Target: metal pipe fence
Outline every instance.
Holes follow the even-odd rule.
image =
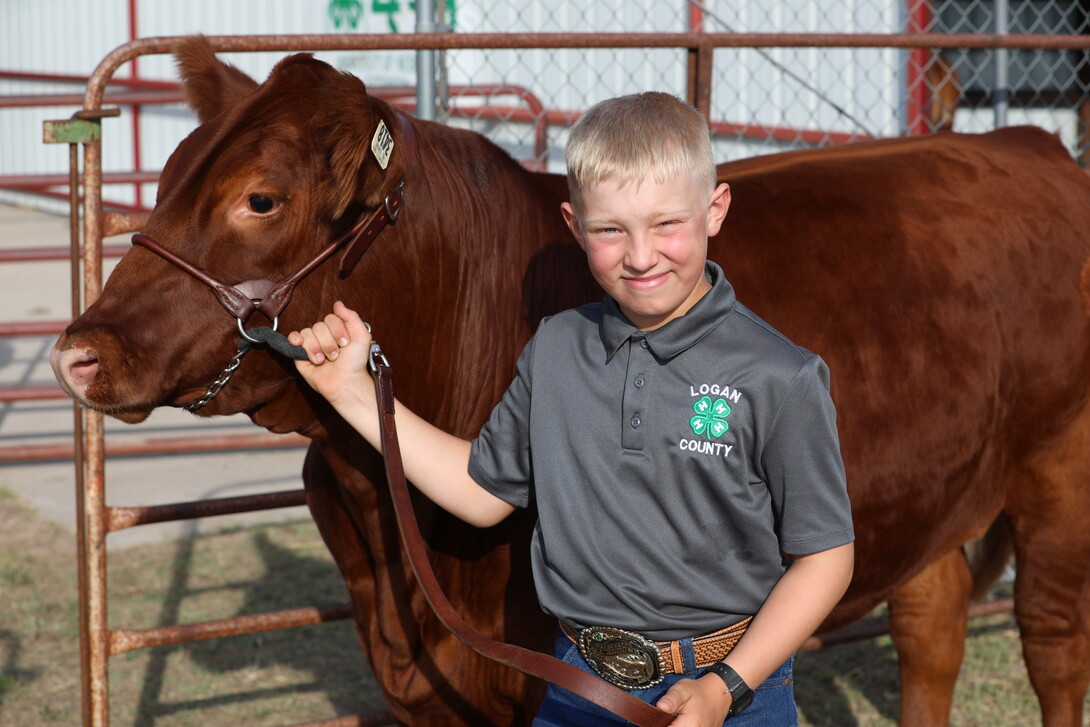
[[[325,35],[267,36],[213,36],[208,39],[218,52],[378,50],[477,50],[579,49],[583,50],[656,49],[670,51],[684,68],[683,97],[710,118],[713,110],[717,51],[770,49],[893,49],[934,52],[938,49],[1043,49],[1088,52],[1090,40],[1087,36],[944,34],[722,34],[700,33],[635,34],[433,34],[407,36]],[[303,619],[325,620],[330,614],[320,611],[201,625],[191,624],[152,634],[109,628],[106,617],[106,536],[118,528],[186,514],[182,505],[150,514],[134,514],[131,509],[105,506],[105,447],[102,414],[75,409],[74,446],[76,462],[80,587],[81,650],[83,663],[84,725],[103,727],[109,723],[108,660],[114,654],[171,639],[218,636],[276,622],[293,625]],[[102,143],[99,131],[101,119],[114,113],[102,105],[112,75],[124,64],[139,56],[169,53],[179,38],[163,37],[129,42],[105,56],[90,78],[82,109],[73,121],[77,133],[68,140],[72,147],[70,166],[73,213],[73,316],[99,297],[102,287],[102,238],[107,231],[125,229],[132,221],[105,210],[102,199]],[[83,148],[82,246],[76,208],[77,145]],[[753,124],[750,133],[789,126]],[[357,724],[377,718],[342,718]],[[919,108],[932,101],[921,97],[913,101]],[[858,137],[845,131],[842,140]]]
[[[280,437],[262,433],[227,437],[186,437],[107,445],[110,456],[126,456],[228,451],[238,449],[299,447],[306,443],[301,437]],[[473,108],[460,109],[455,116],[471,115],[495,121],[513,120],[534,125],[534,152],[536,157],[544,157],[549,118],[540,102],[529,89],[513,85],[494,84],[479,86],[455,86],[451,89],[463,98],[503,96],[515,99],[513,107]],[[146,106],[178,103],[184,100],[182,85],[176,81],[111,78],[102,101],[104,105]],[[68,194],[57,189],[69,186],[70,174],[0,175],[0,189],[18,190],[59,199],[68,199]],[[23,445],[0,446],[0,462],[13,463],[72,458],[73,447],[65,445]],[[141,229],[150,208],[113,201],[105,204],[112,211],[105,213],[106,226],[103,237]],[[83,102],[84,94],[63,94],[0,95],[0,109],[64,106]],[[60,248],[25,247],[0,249],[0,264],[68,260],[73,259],[70,247]],[[59,335],[67,325],[67,320],[50,321],[0,321],[0,338]],[[0,404],[9,403],[68,399],[59,386],[0,386]],[[415,86],[371,88],[372,93],[411,113],[416,109]],[[158,183],[159,171],[103,172],[102,184],[132,184],[135,188],[148,183]],[[89,77],[70,74],[50,74],[0,71],[0,78],[71,84],[88,82]],[[119,258],[127,252],[129,245],[103,245],[102,258]],[[133,89],[120,93],[111,89],[118,84]],[[528,161],[527,167],[537,168],[536,162]]]

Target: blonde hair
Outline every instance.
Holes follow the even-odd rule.
[[[638,187],[645,179],[652,178],[660,184],[686,177],[710,190],[715,189],[716,173],[707,121],[696,109],[669,94],[658,92],[646,92],[602,101],[588,109],[572,128],[566,148],[567,178],[572,205],[581,203],[581,190],[592,184],[610,180],[622,186],[633,184]]]

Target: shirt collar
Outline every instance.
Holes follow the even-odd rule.
[[[611,359],[625,342],[634,337],[646,339],[649,349],[660,360],[669,360],[691,347],[721,323],[734,309],[736,300],[733,288],[726,279],[721,268],[714,262],[706,261],[705,276],[712,288],[703,296],[683,315],[654,330],[641,332],[624,316],[615,300],[607,294],[603,299],[603,314],[600,326],[600,335],[605,348],[607,361]]]

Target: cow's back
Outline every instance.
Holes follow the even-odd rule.
[[[849,619],[865,611],[932,557],[964,541],[967,532],[982,533],[1000,509],[1004,472],[1070,419],[1084,400],[1088,355],[1087,323],[1079,290],[1080,272],[1090,253],[1090,181],[1054,138],[1037,129],[1013,128],[982,136],[939,135],[920,140],[894,140],[827,151],[792,153],[720,166],[720,176],[731,184],[734,201],[723,232],[710,246],[709,255],[723,265],[741,300],[798,343],[824,356],[833,371],[832,387],[859,541],[856,580],[838,613]]]

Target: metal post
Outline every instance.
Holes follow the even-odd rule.
[[[705,118],[710,120],[712,72],[714,67],[714,46],[704,41],[699,41],[688,48],[687,93],[687,102],[698,110]]]
[[[436,119],[439,123],[447,124],[450,117],[450,90],[449,75],[447,65],[447,52],[439,49],[436,53]],[[435,7],[436,28],[438,32],[450,32],[454,30],[452,23],[454,18],[449,23],[446,14],[446,3],[442,0]]]
[[[83,446],[84,450],[83,474],[84,483],[83,524],[83,549],[87,572],[88,589],[86,610],[88,650],[91,667],[89,696],[91,727],[106,727],[109,723],[109,700],[107,666],[108,630],[106,608],[106,564],[104,420],[101,412],[89,411],[86,416]],[[101,141],[96,141],[84,145],[84,302],[89,306],[101,294],[102,276],[100,249],[101,241],[101,188],[99,182],[101,171]]]
[[[84,726],[105,727],[108,723],[108,696],[104,671],[95,667],[105,663],[105,506],[102,488],[102,414],[91,411],[84,422],[77,409],[74,422],[77,510],[77,542],[79,567],[82,702]],[[101,220],[100,169],[101,117],[116,115],[118,110],[78,112],[71,121],[45,121],[43,139],[47,143],[70,143],[70,161],[71,245],[74,254],[79,248],[76,170],[76,146],[82,143],[84,148],[84,193],[83,300],[88,304],[96,298],[101,288]],[[79,258],[73,254],[73,316],[82,313],[78,288]]]
[[[904,110],[906,122],[906,131],[908,135],[922,135],[930,132],[927,114],[932,92],[928,84],[926,71],[931,59],[930,51],[925,48],[912,48],[907,55],[907,66],[905,78],[905,97]],[[930,29],[933,19],[932,5],[926,0],[907,0],[907,32],[911,34],[926,34]]]
[[[88,586],[86,578],[87,568],[86,556],[83,544],[86,538],[83,464],[84,458],[82,435],[84,428],[82,409],[78,402],[73,402],[73,461],[75,465],[75,479],[78,585],[80,630],[81,705],[84,725],[91,724],[91,703],[89,698],[91,683],[90,654],[88,632],[87,598]],[[71,312],[74,321],[82,312],[81,267],[79,193],[79,165],[78,144],[72,142],[69,146],[70,262]]]
[[[1005,127],[1008,122],[1008,112],[1010,92],[1008,85],[1008,55],[1009,51],[1005,48],[996,48],[995,53],[995,86],[993,107],[995,128]],[[995,31],[997,35],[1006,35],[1008,31],[1008,0],[995,0]]]
[[[436,106],[435,50],[417,50],[416,64],[417,68],[417,87],[416,91],[417,101],[417,118],[431,121],[435,120]],[[416,25],[415,29],[417,33],[428,33],[435,32],[437,28],[435,21],[435,0],[416,0]]]

